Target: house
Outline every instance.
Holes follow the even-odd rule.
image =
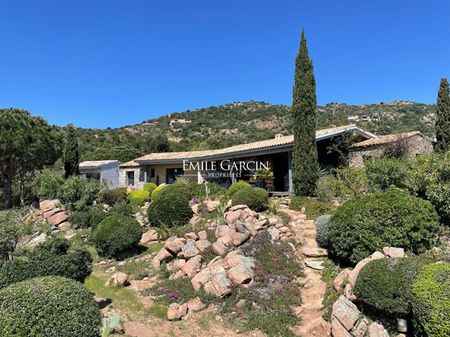
[[[404,156],[409,158],[413,158],[421,154],[433,152],[433,141],[418,131],[409,132],[394,134],[380,136],[368,139],[364,141],[352,144],[350,147],[349,156],[349,165],[355,167],[364,167],[364,159],[371,157],[379,157],[391,152],[392,155],[397,156]]]
[[[102,160],[100,161],[84,161],[79,164],[80,174],[81,177],[87,179],[94,179],[98,180],[106,186],[106,187],[111,189],[119,187],[119,168],[120,162],[116,160]]]
[[[136,159],[120,166],[120,186],[131,186],[140,190],[145,182],[153,182],[159,185],[163,183],[173,183],[177,177],[182,176],[191,182],[200,183],[207,181],[217,183],[225,187],[238,180],[249,181],[254,175],[255,171],[267,169],[272,170],[273,178],[268,187],[272,194],[289,194],[293,191],[292,178],[292,154],[294,137],[279,134],[273,139],[244,144],[213,150],[160,153],[153,153]],[[354,125],[340,126],[316,131],[316,139],[318,150],[319,162],[323,168],[337,167],[341,154],[338,147],[345,139],[350,140],[352,144],[376,138],[377,136]]]

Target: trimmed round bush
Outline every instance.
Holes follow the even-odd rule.
[[[162,190],[169,186],[169,184],[163,184],[161,185],[160,185],[156,188],[155,188],[151,194],[151,200],[155,200],[160,192]]]
[[[94,229],[91,239],[98,251],[99,255],[107,257],[117,257],[122,253],[134,247],[141,239],[142,233],[140,224],[133,218],[118,214],[113,214],[105,219]]]
[[[150,193],[148,191],[140,190],[133,190],[128,193],[128,199],[130,202],[132,204],[136,206],[141,206],[145,204],[145,202],[149,201],[150,197]]]
[[[413,315],[418,324],[418,330],[422,330],[427,337],[443,337],[450,336],[450,263],[444,262],[438,262],[426,266],[420,269],[416,281],[412,287],[412,292],[414,296],[413,309]]]
[[[327,247],[328,244],[327,239],[328,226],[331,218],[331,215],[320,215],[316,220],[316,240],[320,246],[325,247]]]
[[[95,228],[108,214],[98,207],[93,206],[85,210],[75,211],[71,213],[70,218],[70,222],[80,228],[88,228],[90,227]]]
[[[164,185],[162,186],[167,186],[158,192],[156,199],[166,194],[177,194],[181,196],[188,202],[192,199],[193,195],[193,187],[197,185],[198,184],[195,184],[173,183],[175,184],[170,184]]]
[[[233,194],[232,201],[232,205],[246,205],[252,210],[257,212],[261,212],[267,210],[269,206],[269,197],[268,193],[265,189],[259,188],[242,188]]]
[[[406,258],[384,259],[375,260],[370,262],[363,267],[360,272],[354,288],[354,292],[359,301],[383,314],[401,316],[407,316],[411,311],[412,298],[411,287],[415,281],[419,269],[426,265],[428,262],[422,258],[414,257],[408,257]]]
[[[105,190],[100,193],[99,200],[100,202],[108,205],[113,206],[119,203],[122,203],[127,201],[127,189],[125,188],[115,188],[117,189]]]
[[[163,227],[171,227],[184,225],[189,221],[193,214],[189,204],[189,199],[182,193],[180,193],[181,190],[177,188],[168,188],[163,190],[158,197],[150,204],[148,211],[148,217],[152,226]]]
[[[65,278],[52,276],[48,277],[36,278],[14,284],[0,290],[0,335],[4,337],[16,337],[20,336],[35,337],[98,337],[101,320],[101,314],[93,295],[81,283]]]
[[[144,183],[143,188],[143,190],[149,192],[149,195],[151,195],[153,191],[157,188],[157,185],[156,184],[151,182],[146,182],[148,183]]]
[[[401,247],[408,251],[415,253],[420,253],[432,247],[435,242],[439,226],[438,216],[431,203],[422,199],[412,196],[406,192],[398,189],[390,189],[386,192],[380,192],[369,195],[356,197],[346,202],[336,210],[330,221],[328,228],[327,240],[329,244],[329,251],[331,255],[345,263],[355,263],[386,246]]]
[[[249,183],[240,181],[240,182],[233,183],[233,184],[228,187],[228,191],[227,191],[230,198],[232,198],[236,192],[242,189],[247,189],[252,187]]]

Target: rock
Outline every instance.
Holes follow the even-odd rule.
[[[248,206],[246,205],[237,205],[230,207],[229,211],[233,212],[234,211],[248,209]]]
[[[53,215],[47,218],[47,222],[52,225],[58,225],[68,220],[69,216],[63,211],[56,213]]]
[[[161,263],[162,262],[166,262],[171,260],[172,258],[173,260],[173,256],[167,249],[163,248],[162,248],[155,257],[152,261],[152,266],[155,268],[159,268]]]
[[[254,229],[258,231],[259,230],[261,230],[268,222],[268,220],[267,219],[263,219],[258,221],[257,221],[253,223],[253,225]]]
[[[187,233],[183,236],[187,239],[194,240],[194,241],[198,239],[197,233],[196,235],[194,232],[190,232],[188,233]]]
[[[369,323],[367,319],[366,318],[362,318],[355,326],[352,331],[352,335],[355,337],[364,337],[368,329]]]
[[[203,260],[203,257],[199,255],[196,256],[190,259],[180,268],[189,278],[193,278],[200,270],[201,268],[201,264]]]
[[[280,219],[278,217],[274,216],[270,216],[268,219],[268,225],[270,226],[274,226],[280,222]]]
[[[203,218],[197,215],[194,215],[189,222],[191,225],[195,227],[202,219]]]
[[[157,231],[152,229],[144,233],[143,234],[140,241],[140,244],[146,244],[158,240],[158,233]]]
[[[199,297],[195,297],[197,298],[192,299],[186,303],[188,307],[188,311],[191,312],[197,312],[203,310],[206,306],[201,300]]]
[[[348,281],[351,285],[353,287],[355,286],[356,280],[360,271],[368,262],[385,257],[382,253],[376,252],[369,257],[362,260],[358,262],[354,269],[350,272],[348,279]]]
[[[333,286],[336,291],[339,291],[346,283],[348,279],[351,269],[347,268],[346,268],[339,273],[333,281]]]
[[[241,299],[236,303],[236,307],[239,308],[243,308],[245,306],[246,302],[246,300],[245,299]]]
[[[228,225],[232,225],[235,221],[239,220],[242,214],[242,211],[240,210],[233,210],[235,211],[230,210],[226,215],[226,222]]]
[[[183,245],[185,245],[186,241],[184,238],[170,237],[166,242],[164,246],[165,249],[174,255],[177,255],[182,249]]]
[[[26,245],[28,247],[33,248],[44,243],[47,239],[47,234],[43,233],[42,233],[40,235],[30,240]]]
[[[220,240],[222,242],[226,245],[228,245],[232,244],[233,240],[233,235],[235,232],[233,229],[228,226],[224,225],[220,225],[222,226],[218,226],[215,232],[216,239]]]
[[[301,250],[301,252],[304,256],[309,257],[313,257],[317,258],[320,257],[324,257],[328,255],[327,251],[324,249],[320,248],[306,247],[302,247]]]
[[[64,222],[58,225],[58,229],[61,230],[66,230],[70,228],[71,226],[70,222],[66,221],[64,221]]]
[[[211,282],[213,291],[211,292],[210,293],[218,297],[222,298],[231,293],[231,283],[227,276],[227,274],[224,268],[222,267],[211,267],[212,277]],[[208,292],[209,288],[208,290],[205,284],[205,291]]]
[[[291,230],[287,227],[285,226],[281,226],[283,227],[278,228],[280,232],[284,234],[285,233],[291,232],[289,231]]]
[[[200,204],[194,204],[191,208],[193,213],[195,214],[199,214],[200,212]]]
[[[391,258],[401,258],[405,256],[405,253],[403,248],[389,247],[384,247],[383,250],[384,255]]]
[[[274,227],[272,227],[268,229],[267,230],[270,235],[272,243],[273,242],[278,241],[280,238],[280,234],[279,230]]]
[[[199,240],[195,242],[195,246],[196,245],[200,252],[205,252],[210,246],[211,248],[211,244],[207,239],[205,240]]]
[[[220,201],[214,201],[210,199],[206,199],[204,202],[205,205],[209,213],[213,211],[220,205]]]
[[[227,265],[231,268],[240,265],[244,265],[248,267],[249,268],[253,268],[255,267],[255,263],[253,258],[244,256],[239,250],[234,250],[236,251],[232,251],[225,257],[225,261]]]
[[[187,262],[183,259],[176,259],[172,264],[167,266],[168,271],[172,272],[176,272],[182,268],[186,263]]]
[[[122,272],[117,272],[111,276],[107,281],[105,285],[109,287],[110,286],[125,287],[129,285],[129,279],[128,275]]]
[[[236,285],[246,284],[250,282],[253,278],[254,277],[254,273],[252,269],[243,264],[241,264],[236,266],[229,269],[227,274],[232,283]]]
[[[183,304],[181,305],[177,303],[174,303],[170,304],[168,309],[167,316],[168,320],[172,321],[175,320],[179,320],[185,316],[186,316],[188,312],[188,308],[187,304]]]
[[[336,318],[332,317],[331,324],[331,328],[332,336],[335,337],[352,337],[352,336],[342,325]]]
[[[349,283],[347,283],[344,288],[344,293],[345,297],[351,301],[356,301],[357,299],[353,292],[353,288],[351,284]]]
[[[338,299],[333,305],[332,316],[338,320],[346,330],[350,331],[358,320],[360,315],[360,311],[358,309],[355,304],[354,304],[344,296],[341,295]]]
[[[201,287],[203,285],[207,283],[211,278],[212,277],[211,268],[207,267],[202,270],[196,275],[191,279],[191,283],[195,291],[198,291]]]
[[[174,280],[185,277],[187,275],[181,270],[179,270],[173,274],[172,273],[169,277],[170,280]]]
[[[48,219],[50,217],[55,214],[63,211],[63,209],[59,208],[54,208],[45,212],[42,212],[42,215],[44,219]]]
[[[212,244],[212,248],[215,254],[221,256],[225,255],[228,249],[226,245],[222,242],[220,241],[218,241]]]
[[[389,337],[389,335],[385,328],[380,324],[375,322],[373,322],[373,323],[369,325],[368,332],[368,337]]]
[[[198,233],[199,240],[208,240],[208,235],[206,230],[203,230],[199,232]]]
[[[323,262],[324,261],[312,260],[305,260],[305,264],[310,268],[316,270],[322,270],[324,269]]]
[[[40,209],[42,212],[46,212],[51,210],[55,208],[60,205],[60,201],[56,199],[52,200],[47,200],[41,201],[39,205]]]
[[[246,221],[246,222],[243,223],[244,228],[249,232],[251,236],[255,236],[257,232],[257,229],[253,226],[251,222]]]
[[[232,240],[233,245],[237,247],[241,245],[247,241],[250,237],[250,232],[247,231],[243,233],[239,233],[237,232],[233,233]]]
[[[188,240],[186,244],[182,246],[181,251],[182,256],[187,259],[189,259],[199,254],[200,252],[195,243],[195,241]]]

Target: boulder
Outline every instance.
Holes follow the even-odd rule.
[[[235,221],[239,220],[242,214],[242,210],[233,210],[235,211],[230,210],[226,215],[226,222],[228,225],[232,225]]]
[[[215,254],[221,256],[225,255],[228,249],[226,245],[221,241],[218,241],[212,244],[212,248]]]
[[[278,217],[274,216],[270,216],[268,219],[268,225],[270,226],[274,226],[279,223],[280,219]]]
[[[51,216],[47,218],[47,222],[52,225],[54,225],[56,226],[68,220],[69,216],[63,211],[59,211],[61,212],[56,213]]]
[[[324,269],[323,262],[324,261],[318,260],[305,260],[305,265],[312,269],[317,270],[322,270]]]
[[[401,258],[405,257],[405,253],[403,248],[391,247],[384,247],[383,250],[384,255],[391,258]]]
[[[280,231],[274,227],[271,227],[268,229],[267,230],[270,235],[272,243],[273,242],[275,242],[279,240],[280,238]]]
[[[206,230],[203,230],[199,232],[198,233],[199,240],[206,240],[208,239],[208,235]]]
[[[168,320],[172,321],[175,320],[179,320],[186,316],[188,312],[188,308],[187,304],[183,304],[181,305],[177,303],[173,303],[171,304],[170,304],[167,312],[167,316]]]
[[[220,240],[222,242],[226,245],[228,245],[232,244],[233,240],[233,235],[235,232],[233,229],[228,226],[224,225],[220,225],[222,226],[218,226],[215,233],[216,239]]]
[[[368,262],[385,257],[382,253],[378,252],[375,252],[369,257],[362,260],[358,262],[354,269],[350,272],[348,279],[348,281],[352,287],[354,287],[356,282],[356,280],[361,270]]]
[[[351,332],[354,337],[363,337],[365,336],[368,329],[369,323],[369,321],[364,317],[357,323]]]
[[[176,272],[180,270],[186,263],[187,262],[183,259],[177,259],[172,263],[173,264],[167,265],[167,269],[171,272]]]
[[[252,225],[254,229],[258,231],[259,230],[260,230],[265,226],[267,225],[268,221],[267,219],[261,219],[263,220],[255,221]]]
[[[58,225],[58,230],[66,230],[70,228],[71,226],[70,222],[66,221],[63,222]]]
[[[246,221],[243,224],[244,228],[249,232],[251,236],[255,236],[257,232],[257,229],[253,226],[252,222]]]
[[[210,267],[211,269],[212,276],[211,280],[212,288],[208,288],[205,283],[205,291],[218,297],[222,298],[231,293],[231,283],[227,276],[226,270],[222,267],[218,267],[214,266],[215,267]]]
[[[201,268],[201,264],[204,258],[200,255],[198,255],[188,260],[186,263],[182,265],[180,269],[190,278],[192,278],[199,272]]]
[[[174,255],[176,255],[181,251],[183,246],[186,242],[187,241],[183,238],[171,237],[166,242],[164,246],[165,249]]]
[[[229,269],[227,274],[232,283],[236,285],[246,284],[251,282],[254,276],[254,273],[252,269],[248,267],[244,264],[240,264],[236,266]]]
[[[196,245],[200,252],[205,252],[210,246],[211,248],[211,244],[207,239],[205,240],[199,240],[195,242],[195,246]]]
[[[144,233],[143,234],[140,241],[140,244],[146,244],[158,240],[158,232],[155,230],[152,229]]]
[[[200,204],[195,204],[191,206],[192,212],[195,214],[199,214],[200,212]]]
[[[389,337],[389,335],[385,328],[380,324],[375,322],[373,322],[373,323],[369,325],[368,332],[368,337]]]
[[[347,331],[337,319],[333,317],[331,321],[331,328],[332,336],[335,337],[352,337],[352,335]]]
[[[255,263],[253,258],[244,256],[239,250],[234,250],[227,254],[225,258],[226,265],[231,268],[240,265],[244,265],[248,267],[249,268],[253,268],[255,267]]]
[[[54,208],[45,212],[42,212],[42,215],[44,219],[47,219],[53,215],[59,212],[63,211],[63,209],[59,208],[55,207],[57,208]]]
[[[188,233],[187,233],[183,236],[187,239],[194,240],[194,241],[198,239],[197,233],[196,235],[194,232],[190,232]]]
[[[250,232],[246,231],[243,233],[234,232],[232,236],[232,241],[233,245],[237,247],[241,245],[247,241],[250,237]]]
[[[40,209],[43,213],[51,210],[55,208],[60,205],[60,201],[56,199],[52,200],[47,200],[41,201],[39,205]]]
[[[198,291],[201,287],[201,286],[205,284],[210,280],[212,276],[211,269],[208,267],[202,270],[191,279],[191,283],[195,291]]]
[[[336,277],[333,281],[333,286],[336,291],[339,291],[346,283],[348,279],[351,269],[349,268],[345,268],[347,269],[343,269]]]
[[[201,300],[199,297],[195,297],[197,298],[192,299],[186,303],[188,307],[188,311],[191,312],[195,312],[203,310],[206,306]]]
[[[301,252],[304,256],[309,257],[319,258],[320,257],[324,257],[328,255],[327,251],[325,249],[312,247],[302,247],[301,250]]]
[[[30,240],[26,245],[28,247],[33,248],[44,243],[47,239],[47,234],[45,233],[41,233],[40,235]]]
[[[210,212],[214,211],[220,204],[220,201],[216,200],[216,201],[210,199],[206,199],[204,202],[205,205],[209,213]]]
[[[163,248],[162,248],[154,258],[152,261],[152,266],[155,268],[159,268],[161,263],[162,262],[166,262],[171,260],[172,258],[173,260],[173,256],[167,249]]]
[[[248,206],[246,205],[236,205],[231,207],[230,205],[229,211],[233,212],[234,211],[248,209]]]
[[[186,244],[182,246],[181,250],[180,255],[186,259],[189,259],[199,254],[200,252],[195,243],[196,242],[192,240],[188,240]]]
[[[333,305],[332,316],[338,320],[346,330],[350,331],[358,320],[360,315],[360,311],[358,309],[355,304],[354,304],[344,296],[341,295],[338,299]]]
[[[110,287],[110,286],[125,287],[129,285],[129,279],[128,275],[122,272],[116,272],[108,279],[105,285],[105,286]]]

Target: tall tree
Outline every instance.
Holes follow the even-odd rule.
[[[316,185],[319,175],[318,154],[316,140],[316,108],[317,104],[316,91],[316,87],[312,61],[309,56],[304,30],[301,35],[300,47],[295,62],[295,76],[293,92],[293,101],[291,109],[293,120],[294,139],[293,152],[293,176],[294,194],[301,196],[306,196],[315,194]]]
[[[64,152],[64,163],[65,177],[67,178],[74,175],[79,175],[79,146],[75,128],[70,123],[66,130],[66,138]]]
[[[436,139],[435,150],[438,152],[447,152],[450,148],[450,101],[449,84],[447,78],[442,78],[440,84],[437,100],[437,107],[436,132]]]
[[[6,209],[13,207],[12,197],[13,183],[23,184],[24,179],[31,177],[38,170],[47,165],[53,164],[57,159],[60,153],[58,144],[60,143],[58,131],[53,127],[49,126],[46,121],[39,117],[32,117],[27,111],[23,110],[10,108],[11,109],[0,109],[0,183],[4,192],[4,201]]]

